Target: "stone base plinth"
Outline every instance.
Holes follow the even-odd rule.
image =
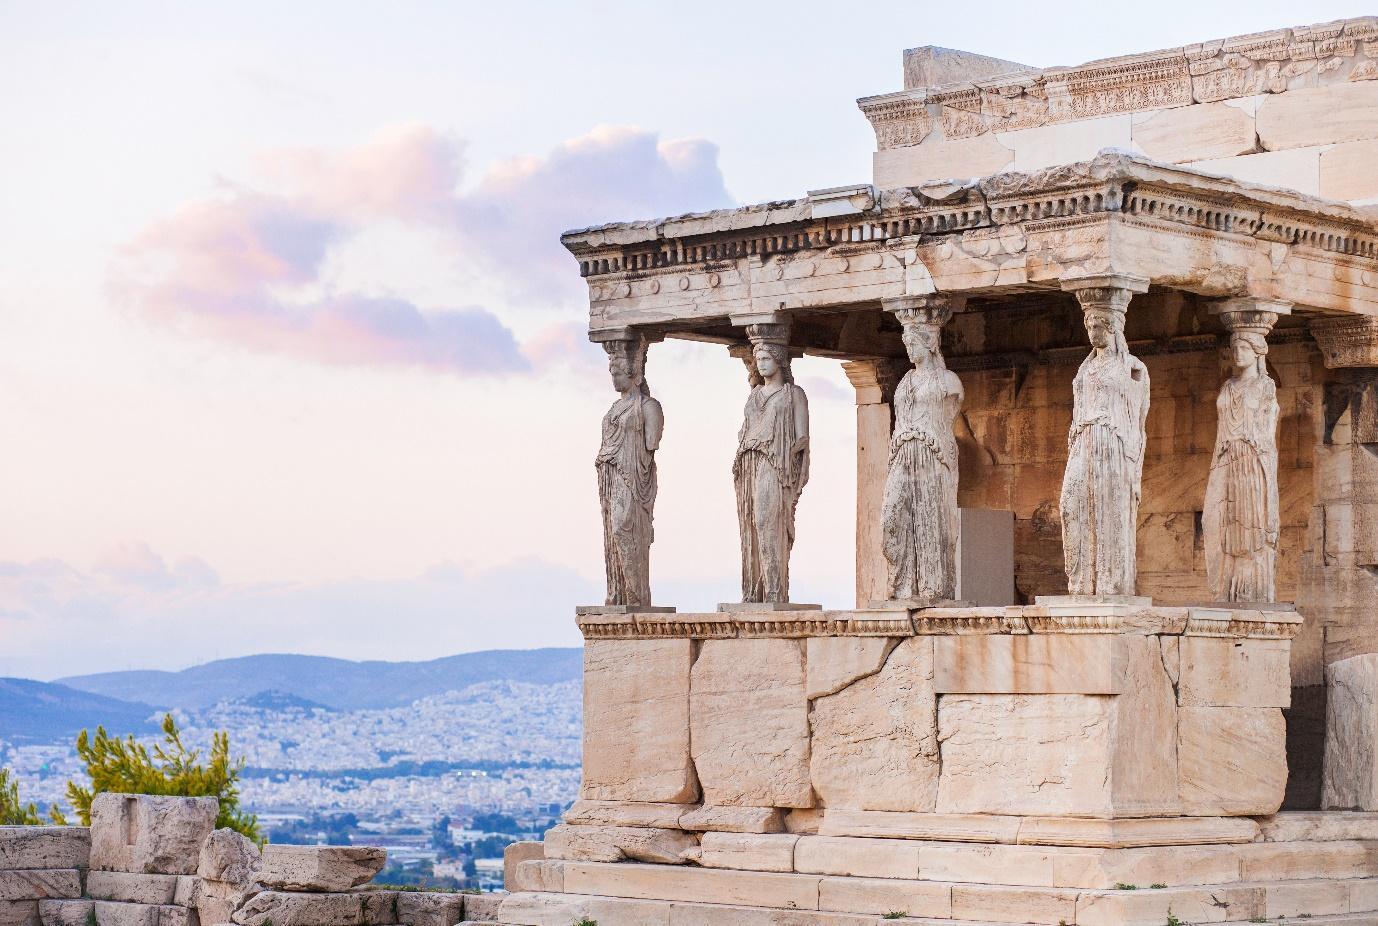
[[[1190,844],[1150,844],[1119,848],[1025,844],[1018,837],[999,839],[1002,824],[993,825],[982,838],[980,827],[967,827],[963,841],[944,841],[931,837],[855,837],[806,832],[749,833],[710,831],[695,835],[677,864],[609,860],[618,845],[635,852],[651,843],[628,828],[567,824],[547,837],[545,860],[522,862],[497,919],[513,926],[566,925],[586,917],[604,926],[871,926],[880,922],[1017,924],[1022,923],[1075,926],[1161,926],[1175,917],[1181,923],[1236,923],[1304,919],[1312,923],[1378,923],[1378,814],[1306,813],[1222,822],[1158,820],[1139,832],[1186,836]],[[819,814],[820,829],[851,828],[852,822],[833,823],[831,810]],[[576,806],[576,818],[585,819],[598,808]],[[1212,826],[1220,839],[1200,843]]]
[[[608,615],[628,615],[640,613],[647,614],[662,614],[675,613],[677,608],[667,606],[630,605],[585,605],[576,607],[575,612],[577,617]]]
[[[717,609],[719,613],[787,612],[796,611],[816,611],[821,610],[821,605],[815,604],[781,601],[769,602],[728,602],[718,604]]]

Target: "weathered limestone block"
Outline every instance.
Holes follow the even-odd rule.
[[[819,877],[795,874],[629,864],[568,863],[565,868],[565,890],[572,893],[722,904],[739,904],[809,910],[817,910]]]
[[[488,893],[484,894],[469,894],[465,896],[465,915],[467,920],[476,922],[497,921],[499,908],[507,895]]]
[[[933,639],[929,637],[911,637],[894,648],[880,671],[814,702],[810,720],[813,732],[810,767],[814,788],[827,807],[893,811],[933,811],[937,796],[939,770],[937,728],[937,700],[934,691]]]
[[[1270,95],[1260,104],[1256,114],[1256,125],[1259,141],[1269,151],[1313,145],[1324,145],[1378,137],[1378,83],[1366,81],[1356,83],[1318,88],[1295,90],[1282,94]]]
[[[8,871],[0,870],[0,901],[56,899],[78,898],[82,896],[82,888],[79,873],[76,869],[28,869]]]
[[[397,923],[397,891],[364,891],[337,893],[290,893],[278,891],[265,891],[256,895],[233,914],[232,922],[246,926],[316,926],[384,926]]]
[[[270,888],[292,891],[340,892],[369,882],[386,864],[386,850],[378,847],[358,846],[305,846],[268,844],[262,850],[262,864],[258,880]]]
[[[806,642],[806,692],[810,700],[833,694],[860,679],[874,674],[880,670],[890,652],[899,641],[893,638],[877,637],[811,637]]]
[[[39,926],[40,921],[39,906],[39,900],[24,900],[22,901],[0,901],[0,926]]]
[[[1268,842],[1316,842],[1361,840],[1378,841],[1378,813],[1337,813],[1321,811],[1304,811],[1300,812],[1284,812],[1259,820],[1261,840]]]
[[[90,833],[87,827],[43,826],[0,826],[0,870],[31,869],[52,869],[88,867],[90,852]]]
[[[523,861],[540,860],[544,858],[544,844],[539,841],[519,841],[509,844],[504,850],[503,856],[504,862],[504,888],[509,891],[520,889],[513,886],[519,867]],[[440,926],[453,926],[448,923]]]
[[[913,879],[919,877],[920,843],[899,840],[814,836],[802,836],[795,847],[795,871],[808,873],[865,877]]]
[[[684,813],[679,819],[678,827],[685,830],[703,832],[707,831],[766,834],[782,832],[785,828],[784,813],[778,808],[720,806],[704,805]]]
[[[246,884],[256,881],[262,866],[262,853],[252,840],[233,830],[223,828],[214,830],[202,845],[196,873],[201,878],[215,881]]]
[[[88,926],[88,922],[94,908],[93,901],[89,900],[44,900],[38,902],[40,919],[43,926]]]
[[[176,879],[176,885],[173,896],[172,903],[176,905],[194,908],[198,906],[198,897],[202,880],[194,875],[178,875]]]
[[[952,888],[952,917],[958,920],[1000,923],[1009,922],[1052,924],[1075,922],[1078,891],[1040,889],[1007,886],[955,884]]]
[[[1341,200],[1367,200],[1378,197],[1378,178],[1374,177],[1371,165],[1378,154],[1378,141],[1366,140],[1340,144],[1322,151],[1320,155],[1320,172],[1319,195],[1325,198]]]
[[[170,905],[151,905],[97,900],[92,902],[96,926],[198,926],[199,922],[196,912],[185,907]]]
[[[880,915],[901,910],[912,917],[950,918],[952,912],[952,885],[927,882],[845,877],[824,877],[820,883],[820,910]]]
[[[1179,713],[1178,735],[1180,790],[1184,811],[1190,815],[1261,816],[1275,813],[1281,806],[1287,780],[1285,723],[1281,710],[1273,708],[1209,707],[1182,706]]]
[[[454,926],[464,919],[464,895],[459,893],[415,892],[399,892],[397,899],[397,914],[398,922],[410,926]]]
[[[563,873],[563,862],[558,860],[530,859],[517,865],[514,873],[505,884],[508,892],[527,891],[541,891],[562,892],[564,888]]]
[[[100,871],[89,871],[85,893],[93,899],[156,905],[173,903],[178,887],[178,879],[183,876]]]
[[[761,871],[775,871],[786,872],[794,870],[794,847],[801,837],[793,834],[746,834],[710,832],[703,834],[699,862],[703,867]]]
[[[634,827],[567,825],[554,826],[545,834],[544,853],[548,858],[587,861],[615,862],[629,860],[666,864],[682,864],[685,860],[684,853],[697,847],[698,841],[694,835],[681,830]]]
[[[614,801],[576,800],[562,816],[564,822],[573,824],[630,826],[673,828],[679,827],[682,816],[698,807],[694,804],[647,803]]]
[[[262,887],[255,883],[245,884],[198,879],[191,899],[201,921],[210,924],[221,924],[230,922],[233,914],[248,899]]]
[[[1256,144],[1254,120],[1251,114],[1240,107],[1219,102],[1201,104],[1133,115],[1131,132],[1132,142],[1150,158],[1162,162],[1179,163],[1212,158],[1231,157],[1252,152]]]
[[[815,803],[809,776],[809,727],[802,641],[783,639],[704,640],[692,671],[690,722],[693,758],[703,789],[705,803],[777,807],[811,807]]]
[[[997,634],[993,635],[955,635],[934,638],[935,689],[944,694],[1118,694],[1123,686],[1115,656],[1116,636],[1107,634]]]
[[[1322,808],[1334,810],[1378,811],[1378,654],[1365,654],[1331,663],[1326,669],[1327,690],[1326,731],[1323,773]]]
[[[1180,640],[1180,704],[1204,707],[1289,707],[1291,699],[1290,641],[1235,639],[1188,636]]]
[[[640,641],[589,640],[584,647],[584,688],[583,779],[580,797],[592,800],[685,803],[697,801],[699,790],[690,753],[690,674],[696,643],[686,639]]]
[[[198,865],[201,845],[213,830],[219,803],[212,797],[177,797],[107,793],[96,794],[91,811],[91,868],[101,870],[156,874],[194,874]]]

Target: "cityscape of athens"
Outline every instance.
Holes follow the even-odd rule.
[[[884,1],[846,8],[813,0],[700,12],[629,0],[91,4],[0,1],[0,122],[10,130],[0,177],[0,418],[7,426],[0,537],[0,926],[1378,926],[1378,13],[1342,1],[1127,5],[993,0],[979,8]]]

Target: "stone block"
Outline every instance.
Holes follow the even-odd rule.
[[[1211,846],[1192,846],[1076,851],[1064,848],[1054,855],[1055,887],[1110,888],[1117,884],[1134,884],[1142,886],[1162,883],[1169,886],[1234,883],[1240,880],[1239,845]]]
[[[409,891],[397,893],[397,921],[408,926],[454,926],[464,919],[464,903],[465,895],[457,893],[422,892]]]
[[[564,862],[557,860],[542,860],[526,860],[517,865],[514,875],[508,879],[507,888],[509,892],[523,891],[564,892]]]
[[[194,874],[198,866],[201,846],[213,830],[218,811],[218,801],[210,797],[180,797],[107,793],[96,794],[91,810],[91,869],[156,874]]]
[[[614,801],[576,800],[562,816],[564,822],[572,824],[595,824],[671,828],[679,827],[681,816],[701,806],[694,804],[647,803]]]
[[[1261,839],[1268,842],[1314,842],[1359,840],[1378,841],[1378,813],[1310,811],[1288,811],[1258,820]]]
[[[630,864],[568,863],[565,868],[565,890],[572,893],[644,899],[758,906],[808,910],[818,910],[819,877],[808,875]]]
[[[686,639],[661,640],[589,640],[584,647],[583,799],[651,802],[690,803],[698,800],[699,789],[690,755],[689,690],[695,643]]]
[[[213,831],[202,845],[195,874],[203,879],[240,884],[247,884],[257,880],[262,867],[262,854],[258,846],[248,838],[233,830],[222,828]]]
[[[292,891],[340,892],[367,883],[383,868],[386,862],[386,850],[378,847],[358,846],[302,846],[270,843],[262,849],[262,863],[258,880],[269,888]]]
[[[785,639],[705,640],[692,670],[690,721],[693,760],[702,786],[705,803],[776,807],[811,807],[815,803],[809,776],[809,723],[802,641]]]
[[[1015,843],[1021,828],[1021,817],[975,814],[947,814],[859,811],[830,807],[826,811],[820,831],[820,835],[870,837],[990,843]]]
[[[1256,112],[1256,128],[1260,143],[1269,151],[1378,138],[1378,83],[1366,81],[1293,91],[1266,96]]]
[[[264,891],[253,896],[233,914],[232,922],[244,926],[322,926],[384,926],[397,923],[397,891],[365,891],[333,893],[291,893],[279,891]]]
[[[814,700],[810,719],[813,733],[810,762],[813,787],[828,807],[885,811],[932,811],[935,806],[939,772],[933,641],[931,637],[910,637],[895,647],[878,673],[862,679],[829,696]]]
[[[1378,811],[1378,652],[1335,661],[1326,667],[1327,690],[1325,747],[1323,772],[1322,807],[1331,810]]]
[[[897,148],[875,152],[873,156],[874,185],[881,190],[917,185],[929,180],[962,179],[985,176],[1014,168],[1015,152],[991,134],[955,140],[934,140],[922,145]]]
[[[200,920],[208,924],[222,924],[230,922],[235,911],[260,888],[255,882],[246,884],[197,879],[192,899]]]
[[[184,876],[101,871],[97,870],[88,873],[85,893],[93,899],[156,905],[171,904],[176,897],[179,877]]]
[[[1285,721],[1279,708],[1214,707],[1183,706],[1179,712],[1178,737],[1180,792],[1184,810],[1189,814],[1208,816],[1266,816],[1277,812],[1281,805],[1287,778]]]
[[[509,891],[518,890],[513,885],[519,867],[522,862],[532,860],[540,860],[544,858],[544,850],[543,843],[539,841],[520,841],[512,843],[505,847],[503,855],[504,863],[504,888]],[[453,926],[448,923],[438,926]],[[434,924],[426,924],[426,926],[434,926]]]
[[[90,844],[89,828],[84,827],[44,826],[0,826],[0,870],[81,868],[89,866]]]
[[[504,894],[493,893],[465,894],[465,915],[467,919],[477,921],[497,921],[499,908],[506,898]]]
[[[708,832],[702,835],[699,864],[707,868],[727,868],[744,870],[789,872],[794,870],[794,846],[801,837],[793,834],[751,834]]]
[[[1171,915],[1182,923],[1219,923],[1227,920],[1242,923],[1262,916],[1264,905],[1264,890],[1260,887],[1195,889],[1194,888],[1122,890],[1083,892],[1078,899],[1075,923],[1079,926],[1163,926]]]
[[[785,828],[783,812],[778,808],[721,806],[704,805],[684,813],[679,819],[677,827],[690,831],[709,831],[739,833],[755,833],[766,834],[783,832]]]
[[[677,829],[580,825],[562,825],[555,826],[545,834],[544,853],[547,858],[587,861],[614,862],[630,860],[664,864],[682,864],[685,860],[685,853],[697,847],[698,841],[694,835]]]
[[[1378,199],[1378,179],[1371,167],[1378,157],[1378,140],[1365,140],[1340,144],[1321,152],[1319,160],[1319,193],[1322,197],[1345,201]]]
[[[1017,842],[1022,845],[1051,845],[1100,848],[1121,848],[1250,843],[1259,837],[1260,829],[1258,823],[1246,818],[1206,817],[1184,817],[1105,820],[1074,818],[1047,818],[1027,817],[1019,825]]]
[[[1216,638],[1187,636],[1180,641],[1180,703],[1188,706],[1221,707],[1287,708],[1291,701],[1290,646],[1288,641]]]
[[[874,637],[814,637],[806,640],[806,693],[810,700],[833,694],[862,678],[875,674],[884,664],[887,657],[898,641],[894,638]]]
[[[1351,885],[1341,882],[1325,881],[1269,886],[1265,892],[1265,917],[1275,920],[1287,917],[1311,917],[1350,913]]]
[[[1167,163],[1178,163],[1242,155],[1252,152],[1256,143],[1254,121],[1252,114],[1236,106],[1219,102],[1199,104],[1133,115],[1131,137],[1134,145],[1151,159]]]
[[[893,912],[902,912],[911,917],[949,918],[952,914],[952,885],[938,883],[884,879],[824,877],[820,883],[819,910],[882,915]]]
[[[807,873],[880,878],[900,878],[911,879],[919,877],[920,844],[897,840],[818,836],[802,836],[795,847],[795,871]]]
[[[0,926],[37,926],[41,923],[39,911],[39,900],[20,900],[18,901],[0,901]]]
[[[1104,148],[1130,149],[1131,145],[1131,114],[1119,114],[1006,132],[995,133],[1000,143],[1014,151],[1014,169],[1023,172],[1037,171],[1045,168],[1091,160]]]
[[[1055,871],[1055,859],[1060,855],[1065,862],[1070,853],[1034,847],[991,845],[946,845],[927,843],[919,847],[919,877],[927,881],[963,883],[997,883],[1006,885],[1043,887],[1066,886],[1058,882]],[[1078,859],[1089,857],[1090,849],[1074,857]]]
[[[39,915],[43,926],[89,926],[89,920],[94,910],[93,901],[84,899],[78,900],[47,900],[39,901]]]
[[[83,894],[79,872],[74,869],[26,869],[22,870],[0,870],[0,901],[9,901],[80,898]]]
[[[952,918],[958,920],[1043,924],[1057,925],[1075,922],[1078,891],[1002,886],[957,884],[952,886]]]
[[[525,926],[566,926],[581,922],[604,923],[608,926],[633,926],[669,926],[671,907],[669,903],[600,897],[534,893],[510,897],[504,900],[498,915],[501,923]]]
[[[1321,147],[1303,147],[1277,151],[1269,151],[1237,157],[1210,159],[1192,162],[1188,166],[1207,172],[1226,175],[1243,182],[1264,184],[1293,190],[1311,196],[1319,195]],[[1203,415],[1202,422],[1210,420]]]
[[[1121,680],[1116,677],[1114,651],[1117,637],[1107,634],[1052,634],[1000,635],[957,635],[934,638],[934,688],[941,694],[1117,694],[1121,689]]]
[[[149,905],[121,902],[95,900],[92,905],[96,926],[198,926],[199,920],[196,912],[185,907],[170,905]]]
[[[1238,848],[1241,880],[1258,882],[1317,879],[1350,879],[1378,877],[1378,842],[1332,841],[1319,843],[1259,843]]]

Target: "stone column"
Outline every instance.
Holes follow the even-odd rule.
[[[1378,702],[1378,663],[1371,654],[1378,653],[1378,318],[1350,316],[1318,319],[1310,324],[1329,374],[1325,385],[1323,427],[1316,458],[1316,495],[1312,518],[1311,542],[1299,604],[1320,650],[1327,688],[1326,732],[1321,806],[1378,811],[1378,731],[1369,720]]]
[[[892,422],[892,401],[895,387],[903,373],[904,365],[898,361],[883,359],[844,361],[843,368],[855,390],[856,408],[856,607],[867,608],[870,602],[886,598],[886,563],[882,550],[881,513],[883,491],[887,473]]]

